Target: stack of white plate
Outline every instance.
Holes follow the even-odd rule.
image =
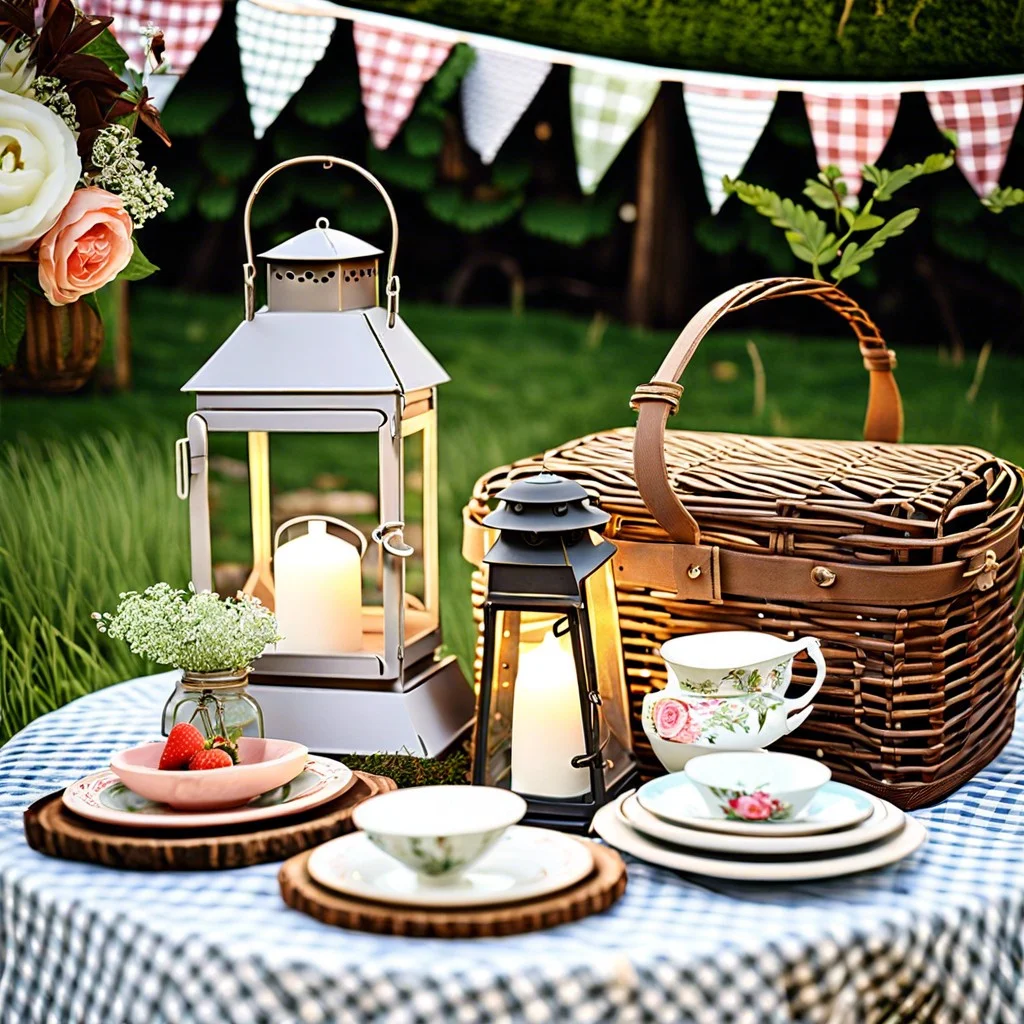
[[[710,817],[701,796],[688,775],[676,773],[655,780],[603,807],[595,816],[593,828],[609,845],[656,865],[713,878],[762,882],[798,881],[836,877],[886,866],[909,856],[926,840],[924,825],[888,802],[832,780],[820,788],[805,811],[792,821],[746,821]]]

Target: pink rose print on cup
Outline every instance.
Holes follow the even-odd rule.
[[[656,732],[661,738],[678,743],[693,743],[700,737],[701,727],[689,704],[675,698],[665,698],[655,703],[653,719]]]
[[[736,793],[729,795],[722,808],[727,817],[735,820],[754,821],[778,820],[788,816],[791,810],[790,805],[773,797],[764,791],[758,790],[750,794]]]

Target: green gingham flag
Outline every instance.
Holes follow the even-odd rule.
[[[587,195],[594,192],[611,164],[639,124],[647,115],[660,87],[660,81],[652,79],[624,79],[574,67],[571,74],[571,110],[578,177],[582,191]]]

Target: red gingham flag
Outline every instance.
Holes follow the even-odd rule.
[[[407,33],[395,32],[355,22],[353,30],[366,123],[376,149],[386,149],[410,114],[424,83],[432,77],[447,58],[452,44],[428,39]]]
[[[112,31],[134,67],[143,70],[144,53],[143,32],[150,27],[161,30],[164,35],[166,60],[170,63],[172,72],[180,77],[185,73],[216,27],[222,11],[222,0],[91,0],[81,6],[88,13],[100,16],[114,16]]]
[[[823,168],[830,164],[838,165],[848,186],[850,195],[857,195],[861,186],[861,165],[875,162],[884,148],[895,120],[899,104],[899,95],[875,96],[825,96],[804,93],[804,102],[816,150],[819,167]]]
[[[926,92],[927,98],[935,122],[941,130],[951,130],[956,133],[958,146],[956,157],[957,164],[979,197],[985,197],[998,185],[1014,130],[1024,102],[1024,85],[1011,85],[1006,87]]]

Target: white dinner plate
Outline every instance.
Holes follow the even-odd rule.
[[[637,792],[637,800],[646,811],[672,824],[735,835],[758,836],[801,836],[828,832],[852,827],[867,819],[876,809],[878,799],[843,783],[831,781],[821,787],[805,810],[796,818],[786,821],[747,821],[710,817],[704,801],[692,780],[683,773],[674,773],[653,780],[643,785]]]
[[[627,797],[621,797],[598,810],[593,822],[593,830],[611,846],[655,865],[710,878],[754,882],[795,882],[844,876],[889,865],[909,856],[925,841],[927,833],[923,825],[910,815],[905,815],[903,830],[887,839],[855,851],[837,854],[795,856],[787,860],[766,860],[762,854],[742,857],[683,851],[643,836],[622,819],[619,806]]]
[[[634,793],[620,804],[620,814],[624,821],[643,835],[678,847],[741,855],[785,855],[834,851],[862,846],[887,838],[903,827],[904,813],[888,802],[875,798],[876,806],[867,819],[852,827],[832,832],[799,836],[758,836],[736,835],[674,825],[664,821],[642,808]]]
[[[355,776],[347,766],[330,758],[310,756],[303,771],[289,783],[256,797],[246,805],[217,811],[185,812],[146,799],[128,789],[109,768],[99,771],[67,787],[63,795],[63,803],[71,811],[92,820],[130,828],[160,829],[206,828],[290,816],[319,806],[341,795],[352,785]]]
[[[564,889],[585,877],[594,869],[589,841],[549,830],[525,826],[510,827],[495,846],[461,876],[449,883],[424,883],[414,872],[374,846],[364,832],[357,832],[334,839],[315,849],[308,861],[309,875],[320,885],[341,893],[379,902],[428,907],[459,907],[509,903],[534,898]]]

